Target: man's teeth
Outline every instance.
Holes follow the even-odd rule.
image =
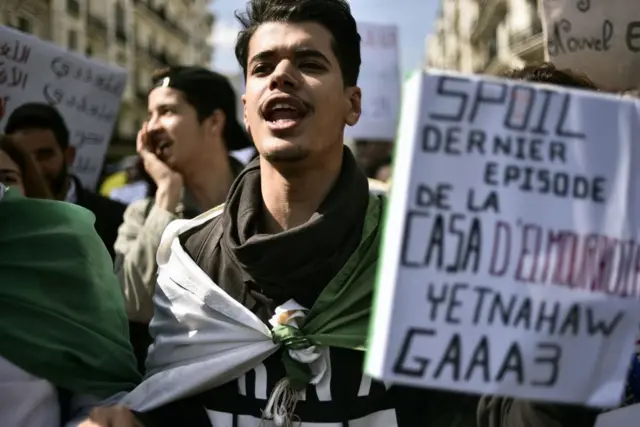
[[[277,104],[275,104],[272,109],[273,111],[284,110],[289,110],[296,111],[296,109],[290,105],[289,104],[279,103]]]

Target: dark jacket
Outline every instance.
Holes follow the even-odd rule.
[[[124,213],[126,209],[126,205],[89,191],[85,189],[77,178],[73,176],[76,186],[76,204],[85,208],[92,212],[96,216],[95,228],[105,245],[113,260],[115,257],[114,245],[118,234],[118,229],[122,222]]]

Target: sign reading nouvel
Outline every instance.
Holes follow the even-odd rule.
[[[605,407],[619,404],[640,320],[640,248],[637,223],[640,188],[639,104],[612,96],[513,81],[434,72],[415,76],[407,82],[394,169],[366,370],[368,374],[395,383],[431,388]]]
[[[568,68],[582,72],[608,91],[623,91],[640,89],[640,3],[636,0],[540,0],[540,10],[544,28],[546,55],[550,61],[560,68]]]

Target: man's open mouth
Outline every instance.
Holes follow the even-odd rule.
[[[298,100],[295,97],[283,96],[281,97],[275,97],[269,100],[265,105],[263,109],[263,116],[272,127],[283,129],[296,126],[301,120],[305,118],[309,111],[302,101]]]
[[[173,146],[173,141],[169,139],[165,138],[153,138],[151,142],[152,151],[159,157],[162,158],[168,156],[170,152],[170,148]]]
[[[270,108],[266,112],[265,117],[267,121],[274,122],[281,120],[296,120],[302,118],[303,114],[295,107],[289,104],[285,103],[277,103]]]

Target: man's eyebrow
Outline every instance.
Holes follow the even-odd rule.
[[[319,59],[328,64],[331,62],[328,59],[323,53],[316,49],[308,48],[298,48],[294,50],[294,55],[296,59],[304,58],[302,59],[312,58]],[[260,52],[255,55],[250,59],[249,63],[259,62],[262,61],[266,61],[278,56],[277,50],[273,49],[271,50],[267,50]]]

